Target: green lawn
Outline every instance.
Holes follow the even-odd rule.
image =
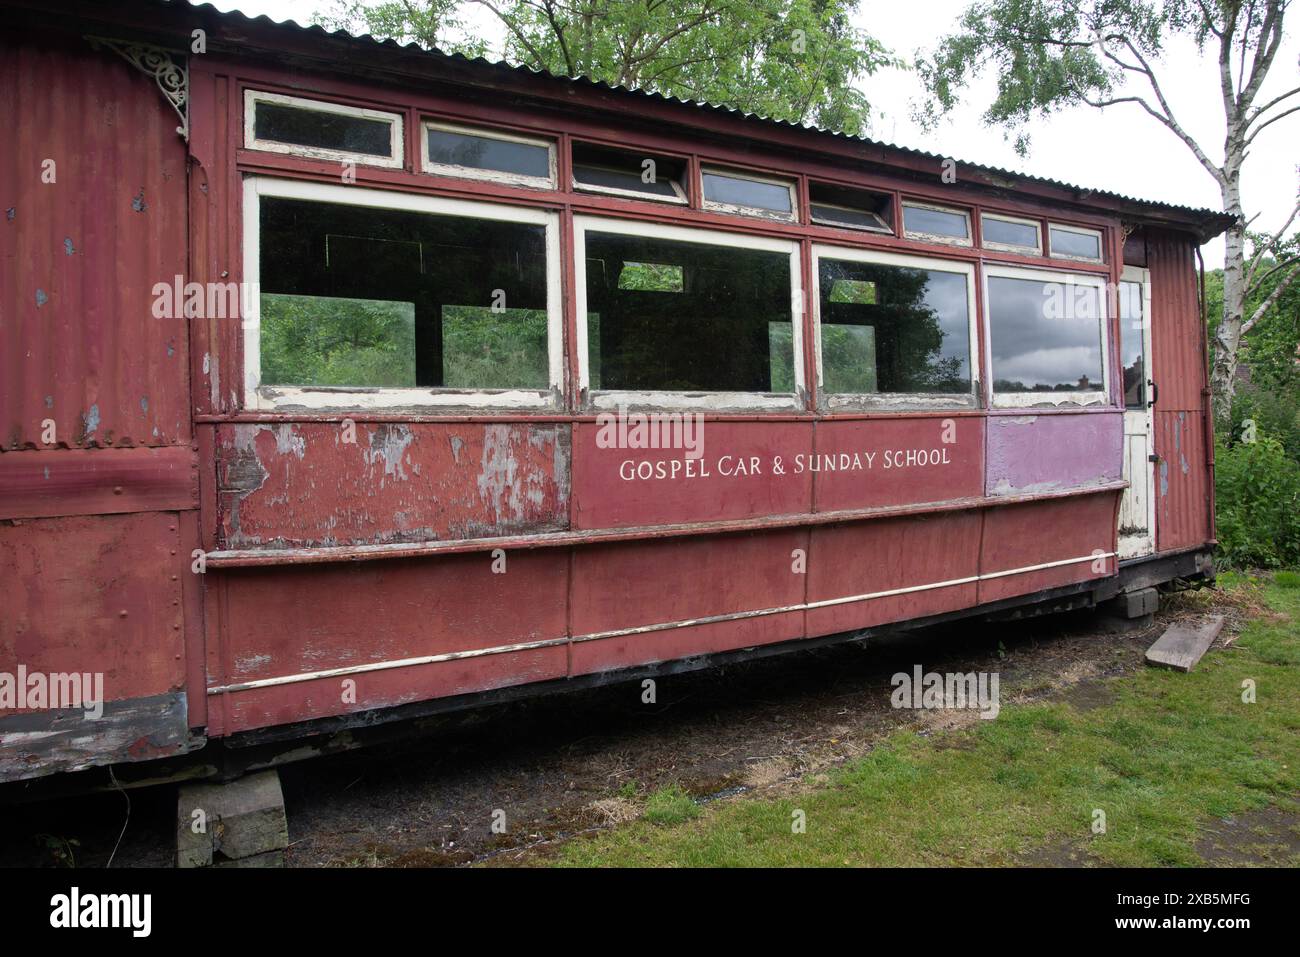
[[[1300,575],[1283,573],[1261,581],[1261,595],[1276,614],[1253,619],[1230,648],[1212,650],[1191,675],[1148,669],[1111,681],[1115,700],[1085,711],[1066,703],[1005,704],[998,718],[925,738],[908,729],[893,733],[866,755],[816,782],[808,780],[788,797],[738,797],[708,805],[697,815],[682,812],[682,794],[652,795],[642,819],[559,847],[556,860],[563,865],[738,866],[881,866],[1049,863],[1069,850],[1105,865],[1190,865],[1203,863],[1195,848],[1210,821],[1275,804],[1291,807],[1300,787]],[[1256,703],[1242,702],[1244,680],[1255,681]],[[1094,811],[1105,811],[1106,832],[1093,833]],[[791,833],[796,810],[806,817],[805,833]],[[1238,577],[1224,583],[1239,592],[1252,586]]]

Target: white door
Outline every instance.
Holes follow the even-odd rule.
[[[1148,269],[1125,267],[1119,289],[1120,351],[1123,368],[1125,410],[1123,474],[1130,486],[1124,491],[1119,518],[1119,556],[1121,560],[1153,554],[1155,546],[1155,463],[1153,459],[1153,407],[1157,393],[1150,371],[1151,339],[1150,279]]]

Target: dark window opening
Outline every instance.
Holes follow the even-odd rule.
[[[384,157],[392,157],[392,122],[340,113],[309,109],[266,101],[255,101],[254,134],[256,139],[312,148],[321,148]]]
[[[790,260],[789,254],[596,232],[586,233],[589,388],[606,390],[794,393],[793,329],[791,311]],[[656,283],[630,289],[623,279],[632,268],[653,265]],[[680,289],[660,289],[669,270],[680,277]]]
[[[892,233],[892,199],[889,194],[877,193],[822,184],[812,183],[810,187],[810,217],[813,223],[835,227],[884,233]]]
[[[821,258],[819,262],[822,377],[824,391],[833,394],[909,393],[964,394],[971,393],[968,281],[964,274],[934,270]]]
[[[1000,392],[1087,392],[1103,390],[1102,341],[1102,315],[1099,291],[1095,286],[1045,280],[990,276],[987,283],[994,389]]]
[[[547,179],[551,178],[551,159],[549,145],[498,138],[469,132],[449,130],[426,125],[427,158],[430,163],[445,166],[453,166]]]
[[[614,191],[642,195],[647,198],[684,202],[686,197],[681,185],[685,167],[680,161],[634,151],[617,150],[585,144],[575,143],[573,147],[573,176],[577,188],[592,191]]]
[[[545,227],[537,225],[264,197],[260,208],[261,382],[266,385],[349,387],[442,387],[466,389],[546,389],[549,384]]]

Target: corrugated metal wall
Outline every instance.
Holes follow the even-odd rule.
[[[1212,493],[1205,444],[1207,398],[1203,393],[1207,380],[1193,240],[1187,235],[1148,229],[1146,247],[1151,276],[1153,376],[1159,390],[1155,408],[1154,449],[1160,460],[1156,466],[1156,518],[1157,550],[1162,552],[1197,546],[1211,538],[1209,514]]]
[[[0,402],[0,448],[9,449],[43,447],[44,420],[53,419],[57,447],[190,445],[186,327],[183,318],[155,318],[153,286],[186,272],[186,151],[174,128],[178,123],[151,80],[110,51],[93,49],[82,38],[52,40],[18,31],[0,39],[0,101],[5,104],[6,143],[0,151]]]

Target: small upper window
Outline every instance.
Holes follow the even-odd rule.
[[[904,233],[909,238],[933,242],[942,242],[961,245],[971,245],[971,238],[969,213],[960,210],[909,202],[903,204]]]
[[[574,188],[584,191],[604,193],[634,198],[686,204],[687,198],[682,185],[684,166],[681,162],[659,156],[629,151],[615,150],[575,143],[573,147],[573,170]]]
[[[1039,223],[1033,220],[1020,219],[986,213],[981,216],[982,243],[984,247],[1022,253],[1040,254],[1042,249]]]
[[[891,198],[889,194],[881,194],[810,183],[810,218],[813,223],[840,228],[892,234],[893,230],[889,221]]]
[[[1096,262],[1102,262],[1102,239],[1100,231],[1066,226],[1055,224],[1049,224],[1049,234],[1052,257],[1073,259]]]
[[[397,114],[277,94],[247,90],[245,94],[245,144],[246,148],[298,154],[314,158],[343,160],[378,166],[399,167],[403,165],[403,136],[402,117]]]
[[[554,145],[549,141],[475,129],[471,129],[426,121],[424,125],[423,167],[426,172],[445,175],[492,180],[509,184],[550,188],[555,187],[555,166]]]
[[[750,215],[759,215],[794,220],[796,207],[793,182],[760,178],[743,173],[704,169],[702,175],[704,208]]]

